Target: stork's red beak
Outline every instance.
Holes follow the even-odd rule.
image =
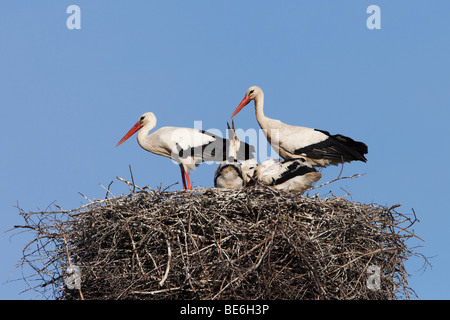
[[[139,122],[137,122],[129,131],[117,144],[116,147],[118,146],[129,138],[142,127],[141,123]]]
[[[252,100],[250,98],[246,96],[241,102],[234,112],[231,117],[232,118],[244,107]]]

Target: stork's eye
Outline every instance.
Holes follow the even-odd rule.
[[[255,90],[251,90],[249,93],[250,96],[254,91]]]
[[[140,121],[143,121],[145,118],[145,116],[141,116]]]

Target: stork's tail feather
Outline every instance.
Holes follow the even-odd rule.
[[[367,163],[367,159],[364,155],[368,153],[368,147],[365,143],[353,140],[352,138],[347,137],[340,134],[337,134],[332,136],[332,137],[343,145],[347,147],[347,151],[354,157],[354,160],[359,160]]]
[[[327,131],[314,129],[328,136],[325,140],[303,147],[294,151],[294,154],[307,157],[313,159],[323,159],[328,160],[330,164],[338,164],[344,162],[357,161],[355,160],[366,162],[367,160],[364,155],[368,153],[368,148],[366,144],[362,142],[356,141],[346,136],[340,134],[332,135]]]

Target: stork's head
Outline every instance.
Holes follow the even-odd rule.
[[[245,97],[247,97],[251,100],[253,100],[262,93],[262,89],[260,87],[256,86],[251,86],[247,91],[245,95]]]
[[[227,121],[228,132],[228,136],[230,140],[234,141],[235,144],[238,144],[239,142],[239,140],[236,134],[234,125],[234,121],[232,121],[232,125],[231,129],[230,126],[228,122]]]
[[[140,129],[145,126],[150,126],[155,127],[156,125],[156,117],[152,112],[148,112],[141,115],[138,121],[128,132],[117,144],[116,146],[118,146],[129,138]]]
[[[254,100],[262,96],[263,94],[263,92],[261,88],[257,86],[251,86],[247,91],[243,99],[232,115],[231,118],[233,117],[244,107],[252,100]]]
[[[149,123],[153,123],[151,124],[156,125],[156,116],[151,112],[147,112],[140,116],[139,121],[137,121],[141,124],[141,128]]]

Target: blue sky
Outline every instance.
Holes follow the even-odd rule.
[[[44,209],[54,202],[68,210],[87,202],[78,191],[93,199],[105,197],[105,187],[117,176],[128,178],[131,164],[136,185],[155,188],[180,182],[179,170],[170,160],[142,151],[134,137],[116,149],[116,144],[144,112],[153,111],[159,120],[157,126],[193,126],[195,121],[202,121],[203,129],[217,128],[225,131],[226,123],[250,85],[259,85],[265,91],[265,114],[284,122],[343,134],[367,143],[369,147],[368,162],[345,164],[343,176],[366,172],[363,177],[337,182],[317,190],[323,195],[332,192],[337,195],[351,194],[349,198],[359,202],[386,205],[402,204],[398,211],[410,215],[413,208],[420,222],[414,225],[415,232],[426,241],[409,240],[410,247],[420,245],[417,251],[430,258],[432,268],[422,269],[423,261],[417,258],[408,260],[409,283],[421,299],[450,299],[448,270],[450,261],[448,230],[450,221],[446,187],[450,178],[445,159],[449,156],[450,46],[448,15],[450,2],[442,0],[426,1],[349,1],[97,1],[23,1],[3,0],[0,5],[0,82],[1,178],[0,225],[3,231],[23,222],[14,205],[28,211]],[[18,293],[28,288],[14,269],[30,236],[1,232],[0,299],[40,299],[35,292]],[[191,176],[193,186],[212,187],[215,165],[202,164]],[[258,128],[252,102],[234,118],[236,126],[245,129]],[[381,8],[381,30],[368,30],[366,8],[373,3]],[[66,25],[68,5],[77,4],[81,10],[81,30],[69,30]],[[336,178],[341,168],[332,167],[324,169],[322,182]],[[116,180],[110,190],[115,195],[128,193],[127,186]],[[182,188],[178,183],[171,190]]]

